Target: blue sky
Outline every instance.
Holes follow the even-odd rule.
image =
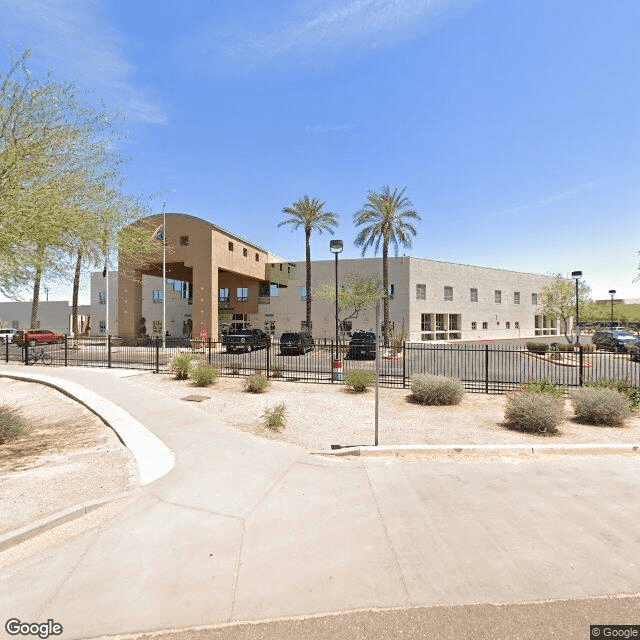
[[[2,38],[16,53],[32,48],[31,68],[38,73],[51,70],[56,79],[75,79],[111,108],[121,110],[128,135],[123,151],[132,158],[125,168],[127,190],[150,197],[154,210],[184,212],[210,220],[292,261],[304,260],[304,234],[277,227],[282,209],[304,194],[319,198],[342,218],[335,236],[345,240],[344,257],[358,257],[352,215],[364,204],[368,190],[403,186],[422,218],[409,256],[540,273],[581,271],[599,299],[613,287],[621,297],[640,298],[640,283],[633,283],[640,262],[637,223],[640,200],[640,3],[635,0],[275,0],[185,0],[181,3],[165,0],[0,0]],[[312,258],[329,259],[327,234],[313,237]],[[58,297],[70,298],[67,288],[51,287]],[[7,46],[0,51],[1,68],[7,69]]]

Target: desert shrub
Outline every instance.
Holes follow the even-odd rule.
[[[411,377],[411,399],[419,404],[428,405],[454,405],[460,402],[465,392],[463,384],[459,379],[444,376],[425,374],[417,374]]]
[[[207,386],[216,380],[219,375],[219,371],[215,366],[206,364],[201,364],[191,371],[190,376],[197,386]]]
[[[286,406],[284,402],[282,402],[272,407],[266,407],[262,415],[265,426],[274,430],[278,430],[285,426],[286,420],[285,416],[286,410]]]
[[[282,377],[285,369],[284,365],[280,363],[277,363],[272,366],[271,371],[271,375],[274,377]]]
[[[269,384],[269,380],[263,375],[254,373],[245,378],[243,382],[243,386],[246,391],[254,393],[263,393],[268,388]]]
[[[368,387],[372,387],[375,383],[375,372],[361,369],[354,369],[347,371],[344,375],[344,384],[356,392],[364,392]]]
[[[541,342],[527,342],[526,345],[527,350],[536,353],[546,353],[549,349],[549,344]]]
[[[565,393],[566,387],[560,385],[556,385],[547,378],[546,378],[541,381],[531,381],[527,383],[520,388],[520,391],[531,393],[540,393],[562,399]]]
[[[573,344],[565,343],[561,343],[555,342],[550,344],[550,350],[553,351],[569,353],[573,353],[575,349]]]
[[[508,428],[523,431],[536,433],[544,435],[553,434],[558,431],[558,427],[564,419],[564,400],[547,393],[516,392],[508,395],[505,411],[505,423]]]
[[[181,380],[187,379],[197,360],[197,358],[190,354],[181,353],[173,357],[170,370],[173,372],[176,379]]]
[[[594,381],[585,382],[584,386],[592,388],[605,388],[612,389],[622,394],[627,397],[631,409],[634,410],[640,406],[640,388],[634,385],[627,379],[613,379],[601,378]]]
[[[631,413],[629,402],[626,396],[613,389],[605,388],[584,387],[575,391],[570,395],[576,417],[579,421],[589,424],[599,424],[609,426],[622,426]]]
[[[7,443],[23,434],[26,429],[26,423],[21,413],[16,409],[3,403],[0,407],[0,445]]]

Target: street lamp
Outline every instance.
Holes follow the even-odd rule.
[[[335,256],[335,294],[336,298],[335,303],[335,321],[336,343],[335,361],[339,361],[339,353],[338,308],[338,255],[343,249],[343,240],[330,240],[330,250]]]
[[[613,297],[617,291],[612,289],[613,290],[609,290],[609,294],[611,295],[611,326],[613,326],[614,316],[614,307],[613,309],[614,301]]]
[[[575,279],[575,285],[576,307],[576,342],[579,346],[580,343],[579,322],[579,291],[578,287],[579,279],[582,275],[582,271],[573,271],[570,276]]]

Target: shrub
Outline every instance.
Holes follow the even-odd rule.
[[[255,373],[250,375],[246,378],[243,383],[244,389],[249,392],[256,393],[263,393],[268,388],[269,384],[269,380],[263,375]]]
[[[566,387],[552,383],[547,377],[541,381],[531,381],[522,386],[520,391],[530,393],[541,393],[553,397],[562,399],[565,393]]]
[[[181,380],[187,379],[196,362],[196,357],[190,354],[179,354],[173,357],[171,365],[171,371],[173,372],[176,379]]]
[[[428,405],[454,405],[460,402],[465,392],[463,384],[459,379],[444,376],[425,374],[416,374],[411,379],[412,399],[419,404]]]
[[[526,392],[516,392],[508,396],[505,411],[505,420],[506,426],[512,429],[546,435],[556,433],[564,417],[564,400],[547,393],[535,393],[524,391]]]
[[[593,353],[595,350],[595,345],[591,344],[581,344],[581,349],[583,353]]]
[[[634,385],[627,379],[614,379],[600,378],[595,381],[585,382],[584,386],[592,388],[605,388],[612,389],[626,396],[629,402],[630,407],[633,411],[640,406],[640,388]]]
[[[555,342],[550,344],[550,350],[553,351],[569,353],[573,353],[575,349],[573,344],[565,343],[561,343]]]
[[[26,429],[26,424],[24,419],[19,411],[3,403],[0,407],[0,445],[15,439],[24,433]]]
[[[541,342],[527,342],[526,345],[527,350],[536,353],[546,353],[549,349],[549,344]]]
[[[207,386],[216,380],[219,375],[219,371],[215,366],[206,364],[201,364],[192,371],[191,372],[190,376],[197,386]]]
[[[271,375],[274,377],[282,377],[285,369],[284,365],[280,363],[277,363],[272,366],[271,371]]]
[[[285,426],[286,420],[285,416],[286,410],[286,406],[284,402],[282,402],[272,407],[266,407],[262,415],[265,426],[274,430],[278,430]]]
[[[613,389],[605,388],[584,387],[573,392],[571,398],[576,417],[581,422],[589,424],[600,424],[608,426],[622,426],[631,413],[629,402],[626,396]]]
[[[344,375],[344,384],[356,392],[364,392],[368,387],[372,387],[375,383],[375,372],[366,370],[356,369],[348,370]]]

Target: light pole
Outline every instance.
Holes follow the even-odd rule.
[[[579,279],[582,275],[582,271],[573,271],[570,276],[575,279],[575,285],[576,307],[576,344],[580,344],[579,319],[579,289],[578,287]]]
[[[613,326],[614,316],[614,300],[613,298],[616,292],[616,290],[611,289],[613,290],[609,290],[609,294],[611,295],[611,326]]]
[[[335,256],[335,294],[336,298],[335,303],[335,321],[336,343],[335,361],[339,361],[339,335],[338,312],[338,254],[342,252],[343,248],[343,240],[330,240],[330,250]]]

